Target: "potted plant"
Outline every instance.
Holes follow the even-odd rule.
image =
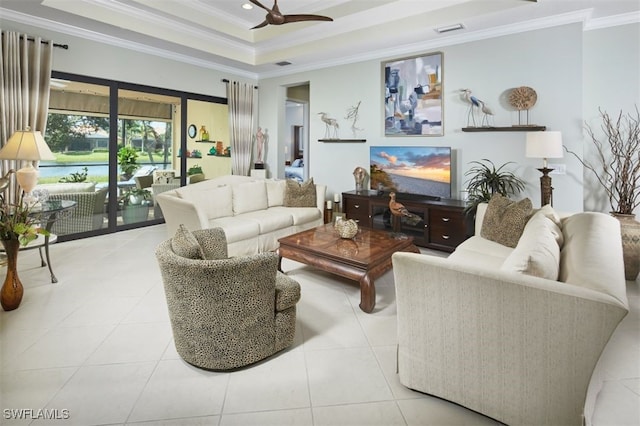
[[[147,220],[149,212],[149,201],[151,198],[151,193],[148,189],[130,188],[123,192],[120,198],[120,202],[122,209],[122,217],[125,224],[144,221]]]
[[[507,165],[513,162],[508,162],[497,168],[491,160],[483,159],[480,161],[472,161],[473,167],[464,174],[470,178],[466,181],[468,194],[467,205],[465,209],[465,214],[470,215],[474,215],[477,208],[478,204],[489,201],[496,192],[506,197],[520,193],[525,187],[525,182],[513,173],[504,169]]]
[[[19,307],[24,293],[24,289],[18,275],[17,266],[17,258],[20,246],[25,246],[39,235],[49,236],[49,232],[40,226],[41,219],[30,211],[30,205],[20,200],[14,204],[8,203],[0,194],[0,241],[3,245],[7,260],[7,270],[5,279],[0,291],[0,304],[5,311],[13,310]]]
[[[127,181],[131,179],[134,173],[138,168],[139,166],[137,162],[138,154],[137,150],[130,146],[124,146],[119,149],[117,154],[118,162],[121,172],[121,181]]]
[[[636,105],[635,114],[624,114],[621,110],[616,119],[612,117],[605,111],[598,109],[602,120],[601,127],[602,133],[599,137],[590,126],[586,123],[586,131],[597,151],[595,164],[582,159],[575,153],[565,148],[568,152],[576,157],[586,169],[592,172],[607,196],[611,209],[611,214],[620,221],[624,254],[625,276],[627,280],[635,280],[640,272],[640,223],[635,218],[634,212],[640,205],[640,113]]]

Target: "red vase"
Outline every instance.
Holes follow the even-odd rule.
[[[20,245],[19,241],[16,239],[9,239],[7,240],[2,240],[7,258],[7,271],[5,280],[0,292],[0,304],[5,311],[10,311],[19,307],[23,296],[24,290],[21,282],[18,276],[17,269],[17,261]]]

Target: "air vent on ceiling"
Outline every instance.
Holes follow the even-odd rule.
[[[276,65],[280,66],[284,66],[291,65],[292,63],[288,61],[279,61],[281,62],[277,62]]]
[[[447,26],[440,27],[435,29],[435,31],[441,34],[443,33],[460,30],[465,28],[463,24],[456,24]]]

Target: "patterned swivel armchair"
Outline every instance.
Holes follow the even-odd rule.
[[[276,253],[268,252],[250,256],[227,258],[227,245],[224,231],[219,228],[189,231],[181,224],[174,237],[160,244],[155,251],[160,268],[177,352],[187,362],[198,367],[215,370],[228,370],[248,365],[266,358],[291,345],[295,334],[296,304],[300,298],[300,287],[297,282],[278,271],[278,257]]]

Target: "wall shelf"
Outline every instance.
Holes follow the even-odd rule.
[[[358,143],[362,143],[366,142],[366,139],[318,139],[319,142],[332,143]]]
[[[463,127],[462,130],[464,132],[504,132],[541,131],[545,131],[547,126],[531,125],[515,125],[513,126],[489,127]]]

